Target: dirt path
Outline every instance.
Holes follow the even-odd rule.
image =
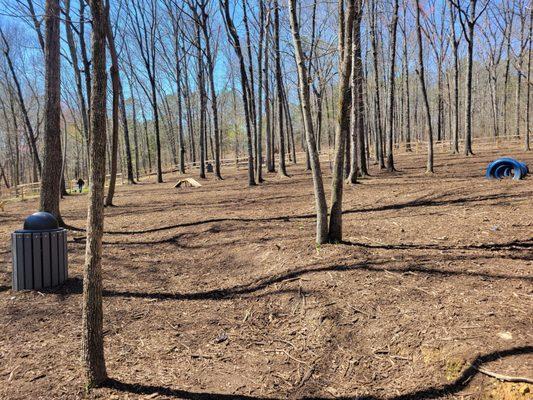
[[[43,293],[11,292],[10,234],[36,206],[36,202],[10,203],[0,217],[0,399],[150,398],[231,399],[312,398],[421,399],[433,398],[502,399],[530,399],[532,387],[516,384],[502,384],[477,372],[470,364],[475,362],[490,370],[510,375],[533,376],[532,318],[533,272],[533,177],[521,182],[484,180],[481,169],[499,153],[487,151],[470,159],[439,155],[435,166],[437,173],[433,178],[423,173],[424,156],[397,156],[399,174],[389,175],[372,170],[373,176],[359,185],[347,188],[345,199],[345,243],[315,247],[312,187],[310,177],[300,166],[290,166],[291,180],[269,176],[262,187],[245,188],[245,172],[224,171],[225,181],[205,180],[203,188],[172,189],[176,177],[167,176],[165,184],[144,183],[118,189],[115,207],[106,210],[106,234],[104,238],[105,338],[108,371],[113,380],[108,387],[84,395],[80,373],[81,273],[84,251],[84,232],[69,232],[70,278],[62,289]],[[77,228],[85,225],[86,196],[72,196],[61,205],[65,220]],[[533,154],[512,153],[533,167]]]

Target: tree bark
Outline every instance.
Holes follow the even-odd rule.
[[[118,148],[119,114],[118,116],[120,86],[119,77],[118,60],[115,49],[109,18],[109,0],[106,1],[105,11],[106,25],[105,27],[109,51],[111,56],[112,64],[110,68],[110,73],[112,84],[112,135],[111,158],[110,177],[108,191],[105,202],[105,206],[113,206],[113,199],[115,190],[117,170]]]
[[[396,55],[397,28],[398,20],[399,0],[394,0],[393,12],[390,30],[391,43],[390,48],[390,64],[389,87],[389,113],[388,117],[389,121],[387,139],[387,157],[386,166],[388,172],[394,172],[395,170],[393,154],[393,141],[394,125],[393,121],[394,117],[395,91],[395,77]]]
[[[60,209],[60,195],[62,171],[61,132],[60,124],[61,116],[61,106],[60,102],[61,96],[60,59],[60,9],[59,0],[47,0],[45,8],[45,115],[43,170],[41,182],[40,201],[40,210],[50,213],[55,216],[59,223],[63,225]]]
[[[280,41],[279,7],[278,0],[274,0],[274,42],[275,64],[275,70],[278,105],[278,113],[277,117],[278,127],[279,161],[279,175],[286,178],[288,175],[286,170],[285,153],[286,152],[285,145],[285,135],[283,123],[283,84],[281,66]]]
[[[31,150],[32,150],[32,155],[36,165],[39,175],[42,173],[42,166],[37,147],[36,138],[29,116],[22,92],[21,86],[11,58],[10,47],[9,43],[6,38],[2,29],[0,27],[0,35],[4,43],[3,52],[6,58],[10,72],[14,81],[19,103],[27,132]]]
[[[454,96],[454,106],[455,110],[454,115],[453,136],[453,140],[452,151],[455,155],[459,153],[459,106],[460,108],[459,99],[459,59],[458,52],[460,41],[457,37],[455,27],[455,23],[457,16],[456,12],[454,12],[454,8],[450,6],[450,10],[451,30],[452,34],[451,36],[454,59],[454,82],[453,86]]]
[[[193,11],[200,27],[204,38],[204,51],[207,64],[207,72],[209,83],[209,88],[211,100],[211,109],[213,122],[214,138],[214,157],[215,163],[214,174],[217,179],[222,179],[220,167],[220,135],[218,109],[217,96],[215,86],[214,65],[213,54],[211,50],[211,38],[208,29],[208,14],[206,10],[207,5],[207,1],[195,2],[201,11],[198,13],[195,7]],[[198,45],[200,45],[200,41],[198,37]]]
[[[375,134],[376,138],[375,142],[376,156],[376,161],[378,162],[381,169],[385,168],[384,158],[383,156],[382,139],[383,133],[382,133],[381,110],[380,87],[378,61],[378,54],[376,34],[376,0],[372,0],[371,3],[372,10],[371,11],[371,22],[370,33],[372,52],[374,74],[375,94],[375,109],[374,118]]]
[[[431,116],[429,103],[425,79],[425,74],[423,52],[422,30],[420,22],[420,16],[421,12],[420,7],[419,0],[415,0],[416,16],[417,37],[418,45],[418,55],[419,71],[418,71],[425,109],[426,115],[426,128],[428,140],[428,152],[426,173],[434,173],[433,162],[433,133],[431,121]]]
[[[229,8],[229,0],[219,0],[221,9],[225,22],[226,27],[239,61],[242,91],[242,98],[245,115],[248,155],[248,186],[256,186],[254,170],[253,140],[252,136],[251,119],[248,96],[249,90],[247,90],[248,83],[245,64],[238,34],[234,25]]]
[[[533,24],[533,7],[530,10],[530,17],[528,39],[528,56],[527,79],[527,85],[526,96],[527,94],[526,103],[526,129],[524,145],[525,150],[527,151],[531,150],[530,145],[530,117],[531,113],[530,109],[531,77],[531,63],[532,42],[533,38],[532,34]]]
[[[355,10],[355,2],[360,0],[348,0],[348,4],[345,13],[346,17],[345,21],[339,21],[340,24],[344,24],[344,31],[342,47],[342,60],[340,64],[340,75],[338,99],[339,104],[335,134],[335,155],[332,180],[332,188],[328,240],[331,242],[338,242],[342,241],[342,209],[343,187],[343,171],[344,163],[345,145],[350,129],[350,108],[351,98],[350,81],[352,58],[352,47],[353,29]],[[340,3],[345,0],[339,0]]]
[[[106,145],[106,46],[105,11],[101,0],[92,0],[90,5],[93,24],[92,39],[92,79],[93,85],[91,103],[91,126],[92,138],[90,146],[91,166],[91,184],[89,190],[89,204],[87,222],[87,235],[83,287],[82,349],[86,386],[90,388],[99,386],[106,380],[107,376],[104,356],[103,335],[102,278],[101,264],[102,254],[102,242],[104,219],[103,197],[104,193]]]
[[[300,97],[302,104],[304,124],[304,128],[310,159],[314,187],[316,214],[317,212],[316,233],[316,243],[321,244],[327,242],[328,237],[327,214],[327,206],[322,177],[320,162],[312,122],[309,83],[300,34],[299,25],[296,13],[296,0],[289,0],[291,30],[294,44],[298,73],[298,78]]]

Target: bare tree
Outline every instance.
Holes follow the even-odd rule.
[[[345,146],[350,129],[350,112],[351,98],[350,81],[352,66],[352,50],[353,28],[355,12],[355,2],[359,0],[348,0],[344,19],[339,20],[339,30],[345,33],[339,39],[342,58],[340,65],[340,75],[338,99],[339,104],[335,134],[335,155],[332,180],[332,189],[328,238],[330,242],[340,242],[342,239],[342,213],[343,181]],[[345,1],[339,0],[339,3]]]
[[[240,41],[237,31],[233,22],[229,8],[229,0],[219,0],[221,10],[232,46],[234,49],[238,58],[241,80],[241,86],[242,98],[245,115],[246,131],[248,142],[247,141],[248,155],[248,182],[249,186],[255,186],[256,184],[254,170],[254,162],[252,136],[251,119],[251,114],[249,108],[249,104],[248,96],[249,90],[247,89],[248,81],[244,59],[242,52]]]
[[[357,183],[357,175],[366,176],[367,174],[364,135],[364,122],[363,83],[363,67],[361,57],[361,43],[360,38],[361,34],[362,2],[356,0],[356,8],[354,20],[352,47],[353,47],[351,80],[352,90],[351,130],[350,140],[351,138],[351,160],[350,171],[347,181],[352,184]]]
[[[42,167],[37,147],[37,142],[36,135],[32,126],[22,91],[21,85],[12,60],[10,44],[3,30],[0,27],[0,33],[4,46],[2,50],[5,56],[11,76],[15,85],[19,106],[21,110],[28,136],[32,152],[36,167],[40,175],[42,172]]]
[[[530,8],[529,22],[528,43],[529,43],[528,48],[527,76],[527,80],[526,117],[526,129],[524,146],[526,151],[531,150],[530,145],[530,117],[531,113],[530,109],[531,77],[531,65],[532,63],[531,58],[533,35],[532,37],[533,23],[533,7]]]
[[[162,184],[163,178],[161,152],[160,127],[160,123],[157,94],[156,71],[157,60],[156,37],[156,33],[158,18],[157,7],[157,0],[149,0],[144,8],[138,0],[131,0],[130,5],[127,9],[134,37],[139,49],[143,64],[149,81],[150,87],[146,92],[151,104],[153,113],[156,142],[156,152],[157,182]]]
[[[393,140],[394,126],[393,122],[394,118],[395,96],[395,81],[396,53],[397,33],[399,6],[399,0],[394,0],[392,19],[390,26],[390,64],[389,87],[389,104],[388,117],[389,119],[387,141],[387,157],[386,166],[388,172],[394,172],[395,170],[393,154]]]
[[[457,11],[454,7],[450,7],[450,16],[451,34],[450,39],[452,43],[454,70],[453,90],[454,94],[454,104],[455,110],[454,114],[453,135],[453,139],[452,150],[454,154],[459,154],[459,111],[460,107],[459,100],[459,57],[458,52],[461,39],[461,35],[457,36],[455,25],[457,18]]]
[[[291,30],[294,44],[296,61],[298,70],[298,83],[302,105],[304,124],[304,129],[309,153],[313,179],[317,217],[316,234],[316,242],[319,244],[325,243],[328,238],[327,213],[327,206],[322,177],[320,162],[313,127],[311,109],[309,82],[308,73],[305,62],[305,56],[303,50],[296,8],[296,0],[289,0]]]
[[[285,155],[285,134],[283,124],[283,116],[284,112],[283,107],[283,85],[281,65],[280,40],[279,7],[278,0],[274,0],[273,4],[274,10],[274,43],[275,65],[275,72],[277,93],[278,109],[278,131],[279,153],[279,164],[278,164],[280,176],[287,177],[288,175],[286,170]]]
[[[44,169],[42,175],[40,197],[40,209],[52,214],[63,224],[59,206],[60,200],[60,189],[62,169],[61,134],[60,124],[61,112],[60,101],[61,97],[60,60],[60,9],[59,0],[47,0],[45,11],[45,115],[44,148],[43,163]]]
[[[428,152],[426,172],[429,173],[434,173],[433,162],[433,133],[431,121],[431,114],[425,79],[425,74],[423,50],[423,45],[421,21],[420,14],[421,16],[421,6],[418,0],[414,0],[416,11],[416,24],[417,30],[418,52],[418,61],[419,69],[418,73],[420,81],[420,85],[426,113],[426,127],[428,142]]]
[[[469,5],[465,7],[455,0],[449,0],[454,7],[458,10],[459,20],[463,30],[464,37],[467,43],[467,71],[465,84],[466,88],[465,95],[465,143],[464,154],[468,156],[473,154],[472,149],[472,87],[473,65],[474,35],[475,33],[475,27],[478,20],[489,5],[490,1],[486,0],[480,12],[476,12],[476,8],[478,4],[478,0],[469,0]]]
[[[87,235],[83,287],[82,349],[86,386],[90,388],[101,385],[107,377],[104,355],[103,336],[102,279],[102,242],[104,218],[104,206],[103,202],[104,194],[106,143],[106,89],[107,85],[106,68],[106,14],[102,0],[92,0],[90,6],[93,25],[91,44],[92,50],[92,80],[93,84],[91,102],[91,130],[92,134],[90,146],[91,166],[91,181],[87,222]]]
[[[376,23],[377,5],[376,0],[371,0],[369,5],[370,9],[370,35],[372,50],[372,54],[375,91],[375,102],[374,124],[376,157],[376,161],[379,162],[380,168],[385,168],[383,153],[383,139],[381,116],[381,103],[379,74],[379,70],[378,66],[379,62],[378,57],[377,37],[376,32],[377,28]]]

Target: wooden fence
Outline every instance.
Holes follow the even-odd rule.
[[[18,200],[23,200],[39,196],[40,192],[40,182],[35,182],[21,185],[7,189],[5,187],[1,188],[0,197],[4,202]],[[474,149],[479,148],[508,149],[515,148],[523,143],[523,138],[516,136],[509,136],[505,137],[475,138],[473,142]],[[241,167],[246,167],[248,162],[248,156],[243,157],[220,159],[221,166],[234,166],[238,169]],[[453,144],[452,140],[434,142],[434,149],[436,153],[445,153],[451,151]],[[427,152],[428,142],[421,141],[411,142],[411,151],[415,154],[422,154]],[[323,162],[333,161],[333,148],[327,149],[327,148],[322,151],[320,156]],[[199,162],[189,162],[185,163],[187,171],[200,169]],[[407,153],[405,143],[399,143],[395,150],[395,154],[403,154]],[[70,180],[66,183],[68,192],[72,192],[77,186],[76,180]],[[178,166],[174,165],[166,168],[163,172],[165,174],[178,172]],[[296,152],[296,157],[299,163],[306,159],[305,152]],[[145,174],[140,174],[140,181],[156,175],[156,172],[150,172]],[[117,173],[117,185],[124,184],[124,177],[122,173]],[[464,145],[464,139],[460,139],[459,144],[460,151],[461,153]],[[108,185],[110,175],[106,175],[106,188]],[[204,162],[214,164],[214,159],[209,159]],[[369,153],[373,154],[372,148]]]

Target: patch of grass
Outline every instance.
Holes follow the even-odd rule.
[[[445,369],[445,375],[447,380],[449,381],[453,381],[460,377],[462,371],[463,371],[465,364],[465,360],[464,360],[460,358],[451,358],[453,359],[446,360]]]

